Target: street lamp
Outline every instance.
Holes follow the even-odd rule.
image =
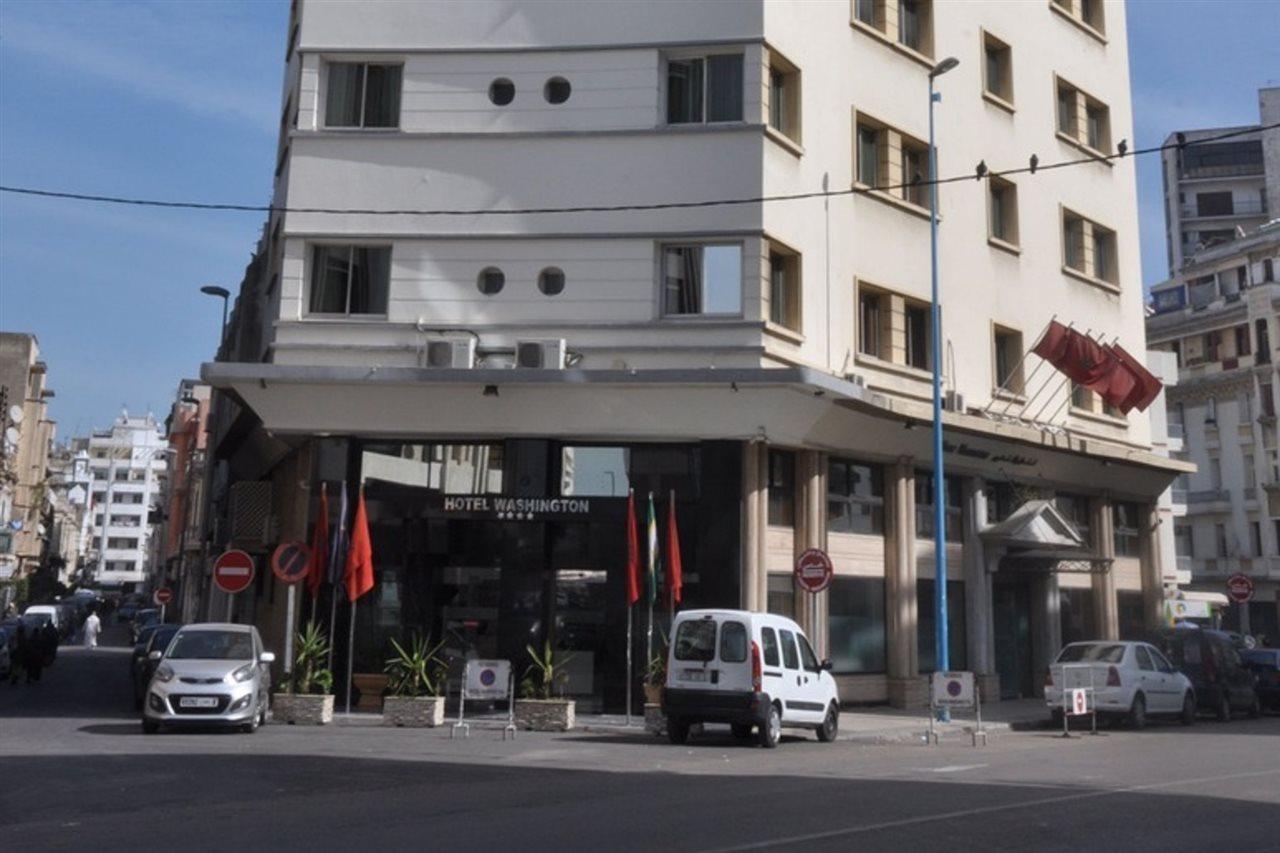
[[[941,351],[937,237],[938,233],[937,164],[934,123],[934,105],[941,101],[941,94],[934,90],[935,79],[958,66],[960,61],[954,57],[947,57],[936,64],[929,73],[929,169],[930,191],[931,289],[931,324],[933,423],[933,475],[935,578],[935,670],[949,671],[949,647],[946,549],[946,496],[944,475],[941,382]],[[944,707],[937,712],[940,722],[949,722],[949,709]]]
[[[228,308],[228,302],[230,294],[229,290],[223,287],[215,285],[207,285],[200,288],[200,292],[207,295],[217,297],[222,299],[222,323],[220,327],[220,338],[219,340],[220,348],[225,338],[225,329],[227,320]]]

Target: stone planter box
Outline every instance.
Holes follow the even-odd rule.
[[[383,725],[402,727],[437,727],[443,724],[445,716],[445,705],[443,697],[408,697],[386,696],[383,701]]]
[[[529,699],[516,699],[515,704],[515,724],[519,729],[538,731],[569,731],[574,727],[575,715],[575,701],[562,699],[541,700]]]
[[[646,703],[644,709],[644,722],[646,731],[662,737],[666,733],[666,718],[659,704],[651,703]]]
[[[273,697],[273,719],[290,724],[313,725],[324,725],[332,722],[333,716],[334,696],[330,694],[319,695],[275,693]]]

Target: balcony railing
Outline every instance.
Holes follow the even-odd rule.
[[[1181,169],[1180,177],[1191,178],[1233,177],[1265,174],[1263,162],[1245,163],[1209,166],[1185,167]]]
[[[1208,490],[1189,491],[1187,498],[1187,503],[1194,504],[1220,502],[1225,502],[1229,501],[1229,495],[1227,491],[1220,489],[1210,489]]]
[[[1264,199],[1258,198],[1256,199],[1237,199],[1228,207],[1203,209],[1195,204],[1186,204],[1181,207],[1182,218],[1203,218],[1241,216],[1256,216],[1266,214],[1267,206]]]

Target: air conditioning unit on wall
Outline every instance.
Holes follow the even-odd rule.
[[[425,346],[425,367],[437,369],[451,368],[460,369],[469,369],[475,366],[475,339],[471,337],[464,338],[432,341]]]
[[[566,339],[541,339],[516,341],[516,349],[515,367],[525,369],[564,369],[566,360]]]
[[[948,411],[964,413],[966,410],[966,401],[964,395],[957,391],[946,391],[943,401],[943,408]]]

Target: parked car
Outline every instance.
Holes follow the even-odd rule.
[[[134,617],[138,609],[138,603],[133,601],[123,601],[116,610],[116,618],[118,622],[130,622]]]
[[[162,726],[219,724],[236,726],[251,734],[266,720],[270,690],[270,665],[275,659],[273,654],[264,650],[256,627],[236,624],[208,623],[182,626],[164,651],[153,649],[147,657],[158,664],[148,687],[142,722],[143,731],[149,734],[158,732]]]
[[[735,610],[691,610],[678,614],[673,629],[662,703],[670,742],[677,744],[686,742],[691,724],[708,722],[729,723],[736,738],[747,739],[755,732],[759,744],[769,749],[778,745],[783,727],[812,729],[823,743],[836,739],[839,719],[838,694],[828,661],[819,662],[802,630],[794,621],[777,615]]]
[[[1254,673],[1256,680],[1255,687],[1261,706],[1270,710],[1280,712],[1280,649],[1249,649],[1239,653],[1247,667]]]
[[[139,642],[134,646],[131,663],[131,674],[136,710],[142,710],[148,685],[160,661],[151,658],[151,652],[156,651],[163,653],[181,626],[177,625],[156,623],[143,629]]]
[[[1134,729],[1143,729],[1151,715],[1175,716],[1186,726],[1195,722],[1197,705],[1196,696],[1191,680],[1177,670],[1164,654],[1150,644],[1130,641],[1090,641],[1070,644],[1063,648],[1049,669],[1045,684],[1045,699],[1054,725],[1062,726],[1064,689],[1092,686],[1094,707],[1099,716],[1127,720]]]
[[[1162,629],[1154,635],[1153,641],[1191,682],[1194,688],[1199,709],[1213,712],[1219,721],[1227,721],[1237,711],[1257,717],[1261,710],[1253,673],[1245,666],[1233,641],[1226,632],[1192,627]]]
[[[158,609],[149,608],[136,611],[135,615],[131,623],[131,639],[136,644],[139,640],[140,634],[143,629],[154,624],[159,624],[160,620],[160,614]]]

